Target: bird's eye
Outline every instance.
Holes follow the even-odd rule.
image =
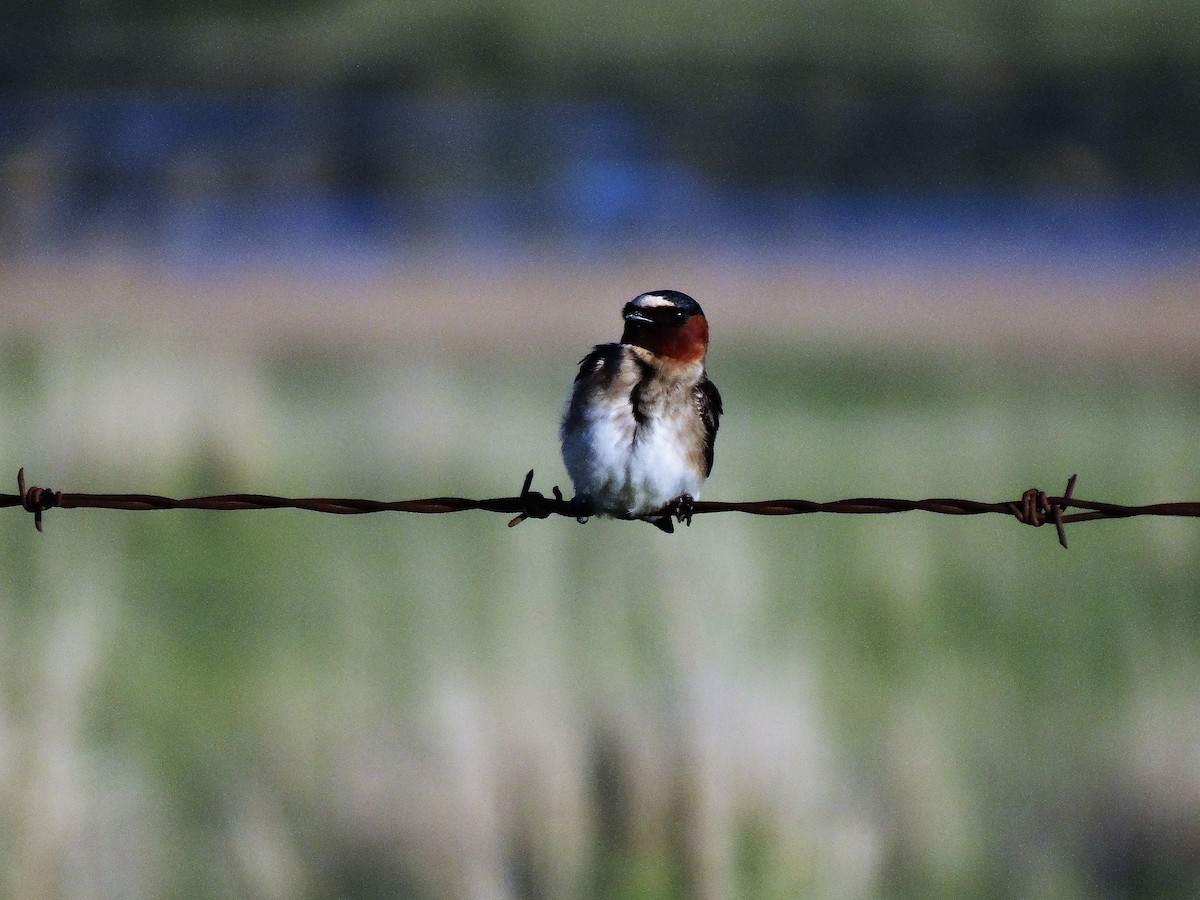
[[[676,309],[671,309],[668,319],[669,323],[676,325],[682,324],[685,318],[683,311]]]

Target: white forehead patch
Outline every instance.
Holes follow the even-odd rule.
[[[653,308],[658,307],[673,307],[675,304],[669,299],[661,295],[650,293],[645,293],[635,298],[633,303],[639,307]]]

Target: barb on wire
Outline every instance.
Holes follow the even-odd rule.
[[[580,498],[566,500],[557,485],[549,497],[532,489],[533,469],[526,474],[519,496],[476,500],[451,496],[395,501],[337,498],[287,498],[257,494],[229,494],[179,499],[149,494],[71,493],[26,485],[23,467],[18,473],[18,494],[0,494],[0,507],[20,507],[33,514],[36,529],[41,532],[43,514],[46,510],[84,508],[142,511],[176,509],[231,510],[279,509],[287,508],[346,515],[391,511],[432,514],[477,510],[515,514],[508,524],[511,528],[528,519],[544,519],[556,514],[584,521],[595,512]],[[1004,514],[1033,527],[1053,522],[1060,545],[1067,547],[1065,525],[1076,522],[1142,516],[1200,517],[1200,502],[1177,502],[1133,506],[1076,499],[1073,494],[1077,476],[1071,475],[1061,496],[1052,496],[1036,488],[1027,489],[1017,501],[988,502],[948,498],[913,500],[863,497],[823,502],[795,499],[734,502],[704,501],[673,505],[638,518],[649,519],[670,515],[690,524],[690,516],[721,512],[736,512],[766,516],[785,516],[816,513],[849,514],[884,514],[918,510],[948,515]]]

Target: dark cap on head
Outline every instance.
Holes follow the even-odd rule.
[[[697,301],[688,295],[676,290],[657,290],[644,293],[628,302],[623,309],[622,316],[627,320],[641,321],[650,324],[669,325],[673,324],[678,325],[695,315],[703,315],[703,311]]]

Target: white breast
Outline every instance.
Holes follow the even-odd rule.
[[[696,456],[690,445],[697,440],[696,409],[690,387],[683,381],[667,385],[658,395],[643,399],[644,421],[635,421],[627,390],[610,394],[606,400],[589,404],[582,412],[582,426],[563,436],[563,457],[577,494],[588,494],[598,512],[635,517],[659,509],[684,493],[696,498],[704,479],[691,460]]]

